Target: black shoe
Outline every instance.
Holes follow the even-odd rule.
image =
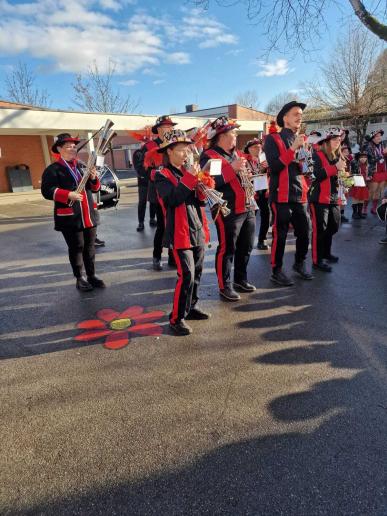
[[[91,277],[88,277],[87,280],[90,285],[94,288],[106,288],[106,285],[103,280],[102,280],[95,276]]]
[[[187,320],[206,320],[210,318],[211,316],[211,314],[207,313],[202,310],[198,308],[192,308],[186,317]]]
[[[140,222],[137,227],[136,230],[137,232],[141,232],[144,231],[144,223]]]
[[[323,261],[320,261],[315,264],[313,264],[313,268],[316,269],[320,270],[324,272],[330,272],[332,271],[332,267],[330,266],[322,260]]]
[[[294,285],[294,283],[282,270],[275,272],[273,270],[270,280],[275,283],[281,286],[285,286],[285,287]]]
[[[237,301],[241,299],[241,297],[230,285],[229,287],[219,290],[220,295],[225,299],[232,302]]]
[[[241,290],[245,292],[252,292],[256,290],[256,287],[245,280],[240,280],[242,281],[234,281],[233,285],[239,290]]]
[[[161,260],[157,258],[153,258],[153,268],[155,271],[159,271],[163,270],[162,263],[161,265]]]
[[[325,260],[329,262],[330,263],[337,263],[339,261],[339,257],[333,255],[329,255],[325,257]]]
[[[192,328],[186,324],[184,320],[180,320],[182,321],[177,321],[174,323],[170,322],[169,325],[175,334],[180,336],[184,336],[188,335],[192,333]]]
[[[95,240],[95,247],[104,247],[105,245],[105,241],[101,240],[97,238]]]
[[[341,222],[344,223],[348,223],[349,221],[349,219],[343,215],[341,215]]]
[[[157,226],[157,222],[156,219],[152,218],[149,221],[149,225],[153,227]]]
[[[268,250],[269,248],[269,246],[264,242],[258,242],[257,247],[258,250]]]
[[[379,240],[379,244],[387,244],[387,236],[385,237],[384,237]]]
[[[365,213],[361,213],[360,216],[361,219],[366,219],[367,218],[367,214]]]
[[[309,272],[306,270],[306,266],[304,261],[302,262],[293,264],[293,270],[299,274],[304,280],[311,280],[313,279],[313,275]]]
[[[76,279],[76,288],[81,291],[89,291],[93,290],[93,286],[87,281],[82,277]]]
[[[355,220],[361,219],[361,216],[356,212],[355,211],[352,215],[352,219],[357,219]],[[342,221],[344,221],[343,219],[342,217]]]

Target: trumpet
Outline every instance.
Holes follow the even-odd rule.
[[[197,187],[197,191],[201,193],[204,196],[212,214],[214,223],[220,212],[225,217],[229,215],[231,211],[227,206],[227,201],[223,197],[223,193],[222,193],[211,187],[202,180],[208,175],[199,169],[197,176],[198,180]],[[185,167],[188,171],[193,167],[196,159],[196,164],[199,157],[199,153],[195,145],[191,146],[193,152],[187,159],[185,163]]]
[[[99,164],[98,161],[103,161],[103,156],[108,152],[110,144],[112,140],[117,134],[110,129],[115,124],[110,120],[108,119],[105,124],[103,128],[96,147],[96,150],[91,152],[88,159],[85,172],[76,190],[76,193],[82,193],[84,190],[87,182],[95,166]],[[70,201],[69,206],[73,206],[75,201]]]
[[[208,186],[201,180],[200,175],[204,173],[199,173],[197,188],[197,190],[203,194],[213,216],[213,220],[215,221],[219,214],[222,213],[223,217],[227,217],[232,211],[227,207],[227,201],[223,197],[223,193],[220,192]]]
[[[245,160],[242,168],[237,172],[240,178],[241,185],[245,192],[245,204],[247,208],[253,207],[257,207],[254,199],[255,193],[254,186],[252,180],[260,174],[252,174],[248,169],[248,165],[246,165],[246,160]],[[236,160],[240,158],[235,150],[233,153],[233,160]]]

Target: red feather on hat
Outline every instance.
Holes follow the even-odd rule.
[[[271,121],[270,122],[269,128],[268,130],[269,134],[277,133],[278,132],[278,128],[275,121],[273,120]]]
[[[138,131],[128,130],[127,132],[132,138],[138,141],[142,142],[146,142],[153,139],[154,135],[152,135],[151,128],[151,126],[146,126],[145,128],[137,130]]]

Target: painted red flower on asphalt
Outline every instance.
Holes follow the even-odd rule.
[[[140,306],[133,306],[120,313],[110,308],[99,310],[96,315],[99,319],[86,320],[77,324],[77,328],[87,330],[87,331],[75,337],[76,341],[91,341],[105,338],[104,347],[108,349],[120,349],[128,345],[131,335],[138,335],[157,336],[162,334],[163,328],[158,324],[154,322],[165,315],[163,311],[155,311],[144,313],[144,308]]]

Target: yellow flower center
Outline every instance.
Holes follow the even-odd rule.
[[[122,318],[124,319],[117,319],[110,322],[110,328],[114,330],[123,330],[131,326],[131,319],[127,318]]]

